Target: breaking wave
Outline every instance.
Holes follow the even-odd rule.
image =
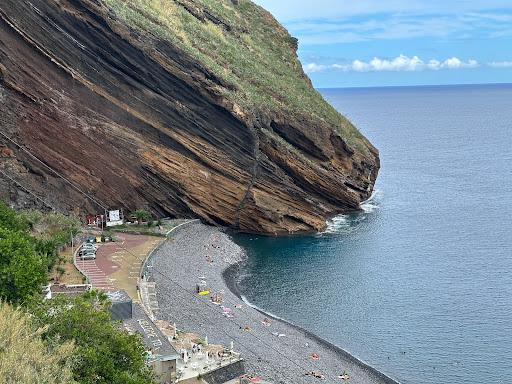
[[[327,226],[325,231],[319,235],[328,234],[348,233],[353,231],[358,228],[359,224],[367,218],[368,216],[379,208],[379,203],[383,194],[381,190],[375,190],[369,199],[360,204],[362,212],[360,212],[349,214],[342,214],[334,217],[326,222]]]
[[[294,325],[294,324],[270,312],[263,309],[252,303],[248,300],[246,296],[242,295],[240,295],[241,300],[248,306],[272,318]]]
[[[383,194],[381,190],[375,190],[372,194],[369,199],[363,202],[360,206],[362,210],[366,213],[370,213],[374,211],[379,208],[379,204],[380,200],[381,199]]]

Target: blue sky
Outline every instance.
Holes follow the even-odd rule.
[[[256,0],[256,2],[272,12],[299,41],[299,56],[306,71],[317,87],[338,87],[494,83],[512,83],[512,0],[429,0]]]

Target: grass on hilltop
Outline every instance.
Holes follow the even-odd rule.
[[[128,26],[143,32],[148,32],[177,46],[204,65],[209,70],[233,87],[224,91],[227,98],[238,105],[246,112],[251,113],[255,111],[278,111],[300,115],[310,118],[314,121],[322,120],[333,126],[348,143],[366,152],[365,140],[353,125],[330,105],[322,97],[302,74],[301,64],[296,55],[296,41],[267,11],[248,0],[241,0],[237,2],[230,0],[103,0]],[[198,13],[206,14],[214,16],[196,17]],[[194,12],[190,12],[182,4],[186,4]]]

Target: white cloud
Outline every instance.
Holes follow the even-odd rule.
[[[303,67],[305,72],[308,73],[312,73],[326,71],[324,70],[328,69],[328,66],[314,63],[308,63],[310,64],[305,64]]]
[[[442,63],[440,64],[438,69],[448,68],[448,69],[469,68],[474,68],[478,67],[478,62],[475,60],[468,60],[467,62],[463,62],[459,59],[457,57],[453,57],[446,60]]]
[[[512,61],[503,61],[501,62],[492,62],[488,63],[488,66],[494,68],[512,68]]]
[[[303,66],[306,73],[321,72],[331,70],[338,70],[346,72],[350,71],[359,72],[410,71],[453,69],[476,68],[480,64],[475,60],[471,59],[467,61],[463,61],[456,57],[452,57],[442,61],[432,59],[426,62],[417,56],[410,57],[401,55],[393,59],[383,59],[376,57],[367,62],[359,60],[355,60],[347,64],[333,64],[327,65],[315,63],[309,63]]]

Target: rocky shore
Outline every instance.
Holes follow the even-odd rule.
[[[233,342],[235,351],[241,353],[244,359],[247,372],[274,383],[315,383],[323,380],[306,374],[313,372],[324,376],[323,381],[328,383],[345,382],[356,384],[383,383],[397,383],[340,349],[304,330],[260,312],[244,303],[237,294],[235,280],[237,266],[245,260],[246,256],[243,250],[231,240],[229,236],[217,228],[195,223],[180,228],[153,254],[147,265],[148,276],[155,281],[159,308],[156,314],[157,319],[176,323],[179,329],[189,332],[194,332],[208,338],[209,342],[228,346]],[[196,293],[196,285],[201,280],[206,281],[210,294],[201,296]],[[214,304],[211,298],[217,294],[223,299],[221,304]],[[343,380],[340,376],[345,372],[349,380]]]

